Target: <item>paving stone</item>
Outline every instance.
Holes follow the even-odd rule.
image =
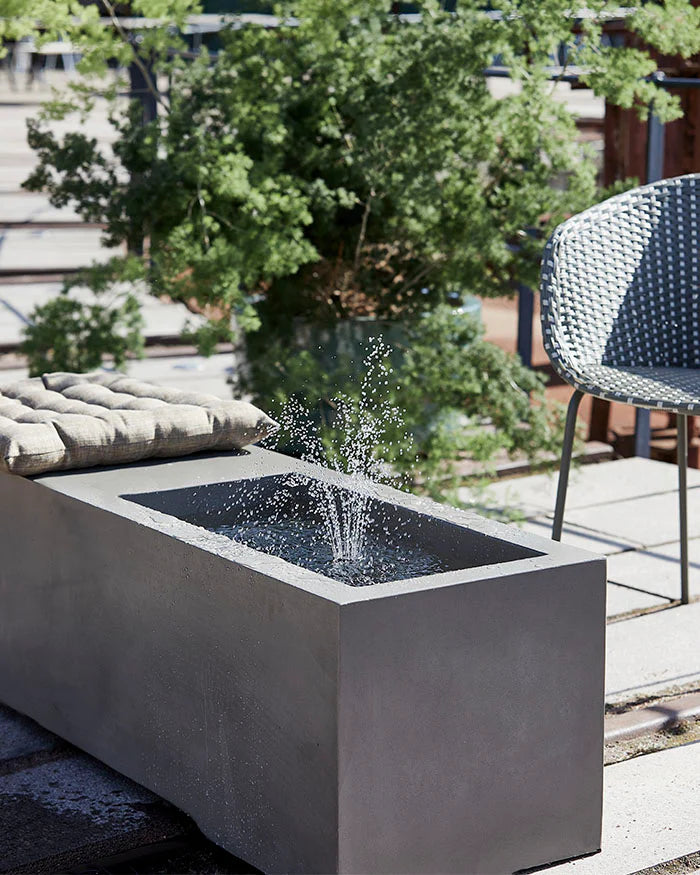
[[[122,249],[106,249],[101,244],[102,231],[93,228],[53,229],[46,230],[22,228],[0,231],[0,271],[4,270],[25,271],[29,273],[38,270],[70,270],[86,266],[94,261],[103,262],[113,256],[121,253]]]
[[[585,89],[572,88],[569,83],[560,82],[555,84],[553,88],[553,96],[560,102],[566,105],[575,117],[597,118],[602,119],[605,114],[605,104],[602,99],[594,95],[592,91]],[[487,79],[487,85],[490,91],[494,96],[499,97],[520,93],[521,87],[519,83],[508,78],[496,78],[492,77]]]
[[[636,549],[644,545],[629,538],[620,538],[613,535],[609,535],[602,531],[593,530],[579,526],[565,523],[562,534],[562,542],[603,555],[608,555],[625,550]],[[517,524],[525,531],[551,540],[552,519],[548,517],[539,517]]]
[[[31,313],[36,307],[44,304],[59,295],[62,286],[61,282],[12,282],[0,285],[0,300],[8,311],[14,314],[15,318],[27,321]]]
[[[630,458],[583,466],[572,470],[567,495],[567,515],[574,510],[622,500],[678,490],[677,466],[659,461],[637,458]],[[468,502],[472,497],[478,502],[490,507],[515,509],[529,516],[552,514],[554,510],[558,480],[558,471],[511,479],[505,479],[489,485],[484,491],[475,494],[466,489],[461,490],[460,498]],[[700,470],[688,469],[688,486],[700,486]]]
[[[0,224],[7,222],[69,222],[80,221],[78,214],[69,207],[56,208],[51,205],[46,195],[36,193],[20,192],[5,192],[0,199]]]
[[[634,552],[623,553],[610,557],[608,564],[608,579],[617,583],[638,588],[669,599],[678,599],[680,595],[680,544],[676,542]],[[700,539],[689,540],[689,584],[691,599],[700,595]]]
[[[60,743],[56,736],[40,727],[33,721],[0,704],[0,769],[7,766],[8,761],[55,749]]]
[[[93,858],[182,834],[184,821],[179,812],[146,790],[84,755],[78,754],[15,772],[0,777],[0,821],[4,835],[13,839],[0,840],[0,871],[20,869],[35,872],[65,871],[73,863],[86,862],[86,855]]]
[[[206,357],[189,355],[173,356],[161,356],[128,362],[127,374],[133,378],[185,390],[197,391],[212,394],[227,399],[232,398],[232,388],[227,382],[229,375],[238,367],[239,359],[234,353],[221,353]],[[26,368],[14,368],[0,371],[0,384],[23,378],[29,375]]]
[[[546,868],[546,872],[582,875],[631,875],[647,867],[693,853],[700,847],[700,829],[698,825],[698,776],[700,772],[700,743],[694,743],[635,758],[606,767],[604,771],[605,781],[602,850],[599,854]]]
[[[238,358],[232,353],[222,353],[206,358],[199,356],[189,356],[153,358],[133,363],[129,370],[129,375],[139,379],[186,390],[199,391],[216,395],[223,398],[232,398],[232,389],[226,379],[237,366]]]
[[[678,494],[669,492],[621,501],[614,501],[603,505],[566,512],[566,522],[572,525],[585,527],[604,533],[613,538],[632,541],[647,547],[676,541],[679,537]],[[688,489],[688,529],[690,538],[700,537],[700,487],[696,486]]]
[[[62,286],[62,282],[54,282],[46,283],[38,282],[36,283],[9,283],[0,285],[0,299],[6,309],[10,312],[23,324],[29,323],[36,307],[44,305],[59,295]],[[76,295],[76,297],[88,300],[88,296]]]
[[[26,141],[26,120],[38,114],[40,101],[50,99],[52,95],[49,87],[39,87],[29,93],[24,89],[14,92],[9,89],[4,75],[0,73],[0,99],[2,136],[0,140],[0,192],[7,193],[19,192],[22,184],[38,161]],[[59,136],[77,127],[90,138],[94,137],[105,151],[115,136],[114,131],[108,121],[105,102],[98,101],[95,108],[84,122],[79,122],[74,115],[63,121],[52,121],[49,126],[50,130]],[[0,207],[0,222],[4,219]]]
[[[46,283],[10,283],[0,285],[0,344],[19,344],[23,337],[22,332],[35,308],[55,298],[59,293],[62,285],[59,281]],[[195,327],[205,322],[203,317],[190,313],[183,304],[160,299],[140,289],[133,290],[141,305],[141,314],[144,320],[143,334],[147,338],[179,338],[187,326]],[[71,293],[72,297],[87,303],[92,303],[97,299],[91,291],[83,287],[76,287]]]
[[[643,585],[638,587],[632,584],[633,576],[629,574],[623,582],[613,573],[617,568],[616,562],[623,557],[636,557],[644,554],[637,552],[634,544],[629,541],[609,537],[602,533],[589,531],[578,527],[565,525],[563,533],[563,542],[606,556],[608,565],[608,579],[606,612],[609,617],[653,607],[662,607],[678,596],[679,582],[674,587],[670,585],[665,588],[673,593],[666,598],[662,592],[645,592]],[[551,536],[551,519],[547,517],[526,521],[519,526],[527,531],[547,538]],[[676,579],[680,575],[676,564]],[[631,565],[639,560],[633,559]],[[640,564],[644,565],[643,558]]]
[[[180,338],[184,330],[188,327],[193,329],[202,324],[206,321],[204,317],[190,312],[184,304],[163,300],[140,290],[136,295],[141,305],[141,314],[144,320],[144,327],[143,332],[145,337]]]
[[[0,346],[10,347],[14,347],[21,343],[23,338],[23,330],[28,321],[19,313],[15,311],[0,297]],[[2,288],[0,285],[0,295]]]
[[[607,588],[607,597],[606,612],[608,617],[612,617],[630,612],[653,607],[660,607],[669,603],[668,599],[632,588],[609,582]],[[615,556],[611,556],[608,560],[609,564]],[[610,573],[608,569],[608,576],[610,579]]]
[[[626,702],[641,696],[676,690],[695,681],[700,682],[700,601],[688,605],[678,606],[609,624],[607,629],[606,688],[606,701],[610,703]]]
[[[21,160],[9,161],[0,157],[0,194],[13,193],[19,190],[23,181],[28,177],[36,163],[34,160]]]

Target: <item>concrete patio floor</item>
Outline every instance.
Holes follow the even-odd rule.
[[[606,697],[609,704],[629,702],[644,696],[680,691],[700,684],[700,470],[688,471],[689,544],[691,605],[678,606],[680,591],[677,472],[675,465],[646,459],[632,458],[582,466],[571,473],[562,541],[605,555],[608,562],[608,617]],[[522,515],[521,528],[545,537],[550,536],[557,483],[557,472],[498,481],[477,496],[464,489],[459,497],[491,512]]]
[[[686,866],[682,858],[694,854],[700,847],[700,829],[698,825],[698,777],[700,773],[700,743],[696,742],[610,765],[604,771],[604,803],[602,853],[543,869],[558,875],[632,875],[669,861],[677,861],[677,865],[666,871],[689,873],[695,871],[694,865]]]
[[[685,607],[678,604],[680,594],[677,471],[673,464],[636,458],[584,465],[571,473],[562,541],[606,555],[608,564],[606,703],[617,712],[649,699],[651,703],[664,696],[700,690],[700,470],[688,471],[691,603]],[[696,742],[616,763],[605,769],[603,853],[550,867],[542,871],[580,875],[622,875],[644,871],[668,861],[678,861],[663,871],[685,873],[700,871],[700,743]],[[475,497],[465,488],[460,497],[498,514],[521,514],[520,527],[546,537],[550,536],[557,485],[557,472],[499,481]]]

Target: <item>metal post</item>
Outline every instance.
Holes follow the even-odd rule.
[[[664,153],[664,126],[654,111],[653,101],[649,108],[647,131],[646,172],[646,182],[649,183],[657,181],[663,178]],[[649,410],[637,408],[636,413],[635,444],[635,455],[644,458],[650,458],[650,442],[651,434]],[[656,84],[660,84],[666,76],[661,72],[657,72],[651,78]]]
[[[677,459],[679,478],[680,548],[681,582],[681,604],[689,604],[689,569],[688,546],[687,503],[687,467],[688,445],[688,416],[678,413],[676,418],[677,426]]]
[[[583,394],[580,390],[575,390],[570,400],[567,412],[564,441],[561,460],[558,486],[552,534],[552,540],[560,541],[561,537],[571,458],[575,434],[577,413]]]
[[[635,412],[635,456],[646,458],[650,458],[650,440],[651,436],[650,419],[650,410],[642,408],[637,408]]]
[[[151,63],[144,62],[145,71],[148,75],[150,83],[147,79],[143,69],[132,60],[129,66],[130,98],[140,101],[142,109],[142,124],[145,125],[155,120],[157,116],[157,98],[153,91],[157,81]],[[142,256],[144,251],[143,229],[134,229],[128,240],[128,249],[131,254]],[[139,40],[139,36],[131,36],[135,43]],[[137,180],[140,174],[135,174],[132,179]]]
[[[654,105],[652,101],[649,108],[647,135],[646,166],[646,182],[649,183],[657,181],[663,178],[664,160],[664,125],[654,112]],[[665,78],[663,73],[659,72],[652,77],[652,81],[658,84]]]
[[[523,364],[529,368],[532,364],[532,336],[533,330],[534,296],[533,290],[527,286],[519,283],[517,287],[518,291],[518,317],[517,350]]]
[[[143,110],[143,123],[147,124],[155,119],[157,115],[157,101],[140,67],[133,62],[129,66],[130,95],[133,99],[137,99],[141,102]],[[152,83],[155,83],[155,76],[151,66],[147,64],[146,68],[148,72]]]

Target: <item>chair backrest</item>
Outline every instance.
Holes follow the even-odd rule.
[[[588,363],[618,366],[649,366],[700,367],[700,173],[652,183],[611,198],[566,221],[557,228],[546,245],[541,272],[541,310],[545,348],[556,369],[565,375]]]

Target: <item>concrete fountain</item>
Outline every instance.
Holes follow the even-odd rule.
[[[346,437],[338,455],[349,474],[325,465],[320,440],[312,441],[307,461],[258,448],[26,477],[0,474],[0,699],[185,810],[211,839],[266,872],[507,873],[598,850],[601,842],[605,563],[590,554],[379,484],[381,463],[374,452],[383,423],[397,418],[395,409],[365,410],[359,434],[350,427],[356,411],[340,403]],[[44,376],[47,391],[62,387],[68,399],[49,394],[55,408],[75,410],[75,395],[104,402],[121,425],[132,415],[143,429],[145,407],[159,411],[150,428],[181,430],[197,398],[98,374]],[[58,422],[59,412],[35,413],[46,394],[32,382],[15,390],[6,406],[30,405],[20,420]],[[206,408],[216,424],[228,414],[211,398]],[[298,409],[290,419],[307,436],[312,427]],[[248,406],[243,415],[266,426],[264,414]],[[162,404],[180,402],[180,413]]]
[[[367,543],[376,547],[399,531],[408,554],[429,556],[429,565],[402,576],[399,562],[380,584],[355,586],[209,530],[249,522],[252,493],[264,527],[268,496],[286,483],[285,512],[301,532],[316,520],[308,481],[325,484],[333,496],[357,486],[352,478],[254,446],[246,451],[26,478],[0,476],[0,504],[5,510],[0,536],[0,699],[187,811],[212,840],[268,872],[508,872],[598,850],[601,820],[605,583],[605,562],[587,553],[379,485],[371,495]]]

